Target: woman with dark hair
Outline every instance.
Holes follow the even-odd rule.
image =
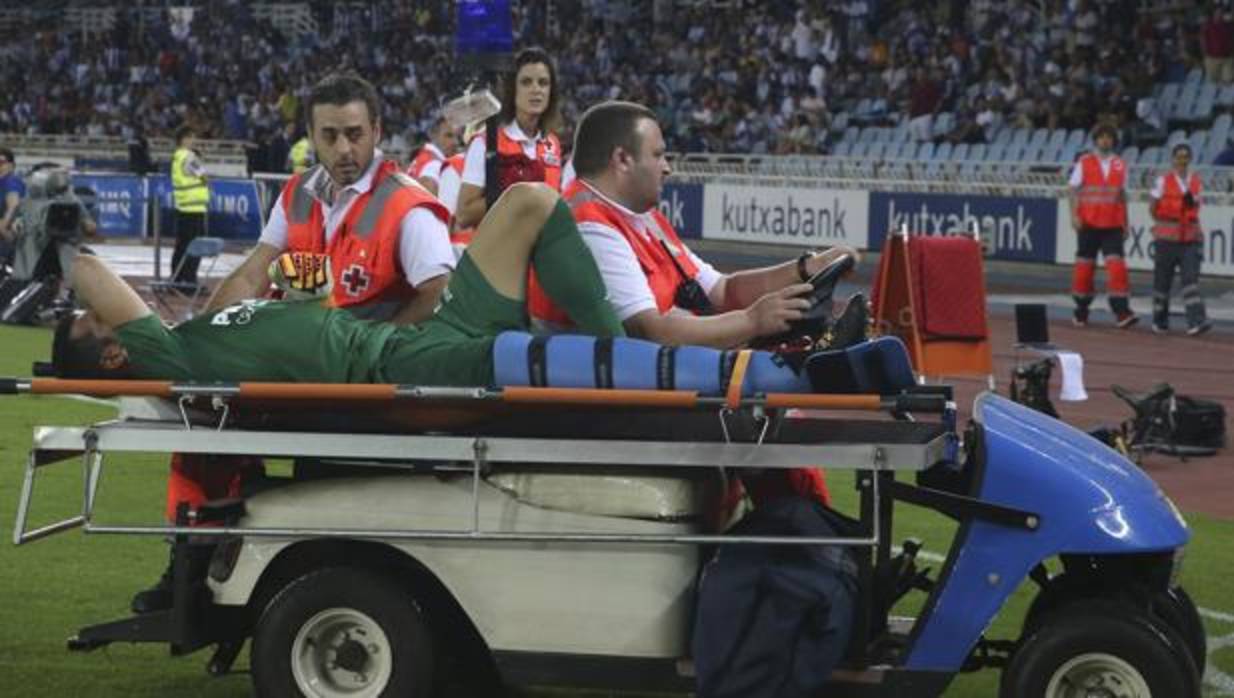
[[[560,96],[556,69],[549,55],[541,48],[522,49],[515,57],[512,70],[505,75],[501,84],[501,125],[497,130],[497,181],[492,183],[498,194],[517,182],[544,182],[556,189],[561,190],[562,150],[555,132],[561,128]],[[482,135],[473,138],[468,145],[455,217],[458,227],[468,228],[477,224],[487,211],[486,139]]]

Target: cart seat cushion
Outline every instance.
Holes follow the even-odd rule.
[[[524,503],[548,509],[594,515],[659,520],[679,520],[695,516],[702,511],[702,485],[696,480],[683,477],[612,474],[589,474],[509,471],[492,473],[487,478],[487,482]]]

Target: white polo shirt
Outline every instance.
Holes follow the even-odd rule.
[[[592,252],[606,286],[607,296],[619,319],[624,321],[645,310],[656,310],[658,306],[643,269],[633,249],[620,231],[609,225],[589,221],[578,224],[584,241]],[[584,185],[606,205],[631,222],[633,228],[639,231],[649,240],[659,237],[655,231],[658,224],[649,212],[635,213],[605,195],[584,181]],[[723,276],[709,264],[685,247],[686,253],[699,270],[696,280],[708,294]]]
[[[429,210],[418,207],[407,214],[400,223],[399,252],[400,266],[408,283],[415,286],[452,271],[455,265],[455,255],[450,244],[447,225]],[[327,244],[331,241],[355,200],[372,188],[374,175],[383,159],[382,151],[376,150],[371,164],[357,181],[337,192],[331,205],[329,193],[333,184],[324,168],[317,169],[306,184],[306,188],[323,210]],[[280,250],[286,250],[288,246],[288,226],[283,205],[283,197],[281,193],[258,240]]]

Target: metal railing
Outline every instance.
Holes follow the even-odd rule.
[[[1071,163],[1007,161],[998,162],[966,160],[952,161],[807,155],[676,154],[670,157],[675,179],[686,182],[802,188],[869,189],[930,193],[971,193],[992,195],[1056,197],[1065,194]],[[1234,203],[1234,168],[1206,165],[1195,167],[1205,184],[1205,201],[1211,203]],[[1129,169],[1129,191],[1134,199],[1146,198],[1157,176],[1167,170],[1164,166],[1153,167],[1133,165]]]

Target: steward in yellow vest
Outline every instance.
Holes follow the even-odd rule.
[[[175,212],[176,242],[172,257],[172,267],[173,281],[196,287],[198,259],[184,257],[189,244],[195,238],[204,234],[206,230],[206,218],[209,196],[208,184],[204,168],[194,148],[196,135],[190,126],[181,126],[176,133],[176,146],[171,165],[171,176]]]

